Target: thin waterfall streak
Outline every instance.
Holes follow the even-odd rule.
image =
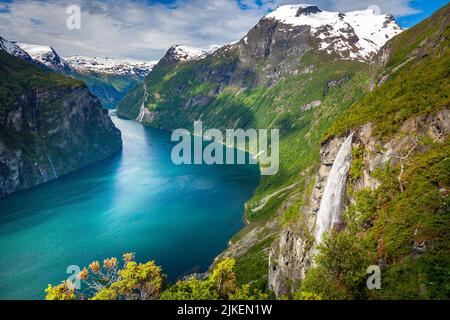
[[[137,118],[136,119],[137,122],[142,122],[144,118],[145,114],[145,104],[147,97],[147,88],[145,82],[144,83],[144,94],[142,103],[140,108],[140,112]]]
[[[45,151],[47,159],[51,167],[53,172],[54,178],[57,178],[58,176],[56,172],[55,168],[49,153],[48,150],[44,137],[41,137]],[[37,110],[39,107],[39,94],[37,90],[36,91],[36,102],[35,106]],[[42,171],[40,170],[41,171],[41,175],[42,175]],[[34,109],[33,111],[35,112]],[[36,122],[36,119],[35,120]]]
[[[53,172],[54,176],[54,178],[57,178],[58,177],[54,166],[51,158],[48,151],[45,140],[43,138],[43,143],[46,154],[48,161],[49,162]]]

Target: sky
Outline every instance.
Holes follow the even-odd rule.
[[[0,0],[0,36],[6,39],[51,46],[62,56],[78,55],[154,60],[161,58],[169,47],[175,44],[182,44],[194,46],[201,46],[215,44],[223,44],[240,39],[265,15],[280,5],[304,3],[306,1],[290,0],[113,0]],[[423,20],[449,1],[442,0],[305,0],[309,3],[316,5],[323,10],[346,12],[354,10],[366,9],[370,6],[378,6],[382,13],[392,13],[402,27],[410,27]],[[69,29],[66,22],[70,16],[67,12],[67,8],[72,5],[77,5],[81,10],[80,23],[80,29]]]

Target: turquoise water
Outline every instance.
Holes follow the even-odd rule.
[[[117,127],[122,131],[124,146],[122,153],[53,181],[0,199],[0,299],[42,299],[47,283],[56,284],[67,277],[66,268],[70,265],[84,266],[93,260],[98,260],[128,252],[135,252],[137,261],[156,260],[171,281],[188,272],[205,271],[214,257],[226,247],[228,239],[243,226],[242,218],[244,202],[251,197],[259,181],[259,171],[257,166],[244,165],[173,165],[170,158],[172,146],[169,133],[144,127],[134,122],[113,117]]]

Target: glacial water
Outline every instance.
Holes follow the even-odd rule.
[[[345,188],[352,159],[352,140],[353,134],[350,134],[343,143],[338,152],[327,179],[320,205],[319,211],[317,215],[315,231],[315,240],[316,244],[321,242],[323,234],[331,228],[334,224],[339,222],[341,209],[345,191]]]
[[[170,158],[172,146],[168,132],[151,129],[134,122],[113,117],[114,122],[122,132],[124,147],[120,154],[45,184],[0,199],[0,299],[42,299],[48,283],[57,284],[68,276],[65,269],[70,265],[84,266],[93,260],[101,260],[127,252],[135,252],[137,261],[155,260],[172,281],[185,273],[206,271],[215,256],[225,248],[229,239],[243,226],[242,218],[244,202],[251,197],[259,181],[259,168],[255,165],[173,165]]]

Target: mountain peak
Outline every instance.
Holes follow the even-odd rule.
[[[103,58],[79,56],[73,56],[65,58],[75,70],[81,73],[95,73],[116,75],[143,78],[148,75],[158,61],[146,61],[127,59],[120,59],[109,57]]]
[[[309,26],[311,31],[311,35],[319,41],[319,49],[325,51],[330,54],[336,53],[343,58],[348,57],[349,59],[362,60],[368,60],[390,39],[402,31],[401,27],[397,25],[393,16],[386,14],[378,14],[371,9],[342,13],[338,12],[324,11],[313,5],[302,4],[298,5],[288,5],[280,6],[274,11],[265,16],[263,19],[269,19],[292,27]]]
[[[49,46],[32,44],[19,42],[14,43],[26,52],[36,61],[52,69],[55,69],[59,71],[64,73],[71,72],[72,69],[68,62],[57,54],[57,53],[53,48]]]
[[[166,59],[175,62],[180,62],[196,60],[201,59],[207,55],[212,53],[221,47],[217,45],[212,45],[201,47],[196,47],[184,45],[175,45],[170,47],[166,54]]]
[[[0,50],[4,51],[11,55],[18,57],[22,59],[30,62],[33,60],[28,53],[21,48],[13,42],[0,37]]]

